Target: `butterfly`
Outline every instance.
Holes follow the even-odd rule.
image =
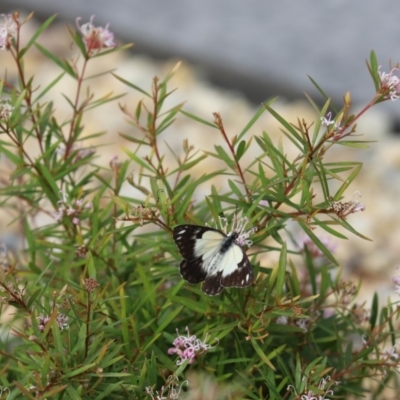
[[[235,242],[240,235],[240,231],[233,231],[226,235],[226,234],[216,229],[208,227],[195,225],[179,225],[173,229],[173,238],[183,258],[180,264],[180,272],[182,277],[187,281],[191,283],[199,283],[204,281],[202,288],[204,293],[211,296],[218,295],[226,287],[239,287],[241,288],[249,286],[253,283],[253,270],[248,258],[243,249]]]

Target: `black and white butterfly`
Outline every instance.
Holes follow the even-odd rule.
[[[198,283],[204,281],[202,288],[203,292],[211,296],[218,295],[226,287],[237,287],[241,288],[249,286],[253,283],[253,272],[252,267],[247,256],[241,247],[235,242],[240,234],[238,231],[231,232],[227,235],[216,229],[204,226],[190,225],[180,225],[174,228],[173,235],[174,240],[183,258],[180,264],[180,272],[182,277],[187,281],[191,283]]]

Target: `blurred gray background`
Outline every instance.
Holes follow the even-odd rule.
[[[400,14],[398,1],[334,0],[315,1],[271,0],[119,0],[112,2],[105,0],[2,0],[2,12],[6,13],[17,9],[34,10],[37,17],[42,18],[55,13],[59,14],[59,19],[73,22],[80,15],[85,22],[91,15],[96,14],[95,25],[104,25],[109,21],[111,30],[124,42],[135,42],[134,51],[160,58],[176,57],[185,59],[201,67],[207,77],[216,84],[242,91],[251,101],[258,103],[270,97],[278,95],[291,99],[303,97],[303,90],[319,98],[307,76],[311,75],[338,104],[347,90],[351,91],[354,104],[364,105],[372,98],[374,91],[365,63],[372,48],[376,51],[378,59],[384,70],[388,71],[390,59],[394,64],[400,60],[399,48]],[[389,104],[385,102],[384,109],[388,114],[394,131],[400,127],[399,102]]]

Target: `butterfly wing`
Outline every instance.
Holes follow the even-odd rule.
[[[200,256],[199,258],[189,261],[183,259],[180,264],[180,271],[181,275],[184,279],[190,283],[199,283],[205,280],[207,275],[206,271],[202,269],[203,261]]]
[[[220,293],[224,287],[247,287],[253,283],[253,271],[247,256],[241,247],[234,243],[234,238],[230,238],[228,237],[218,253],[204,261],[203,269],[207,270],[207,276],[203,285],[203,291],[209,295],[216,295]]]
[[[224,287],[221,285],[221,281],[222,271],[220,271],[216,273],[218,274],[212,275],[208,275],[205,280],[203,284],[202,289],[204,293],[210,296],[214,296],[219,294],[223,291]]]
[[[174,228],[173,235],[174,240],[183,258],[183,259],[180,265],[180,273],[184,279],[191,283],[198,283],[205,280],[208,272],[204,267],[207,263],[207,260],[211,258],[219,252],[220,244],[226,236],[219,231],[212,228],[194,225],[181,225]]]
[[[249,260],[247,256],[242,249],[242,248],[235,244],[234,244],[232,249],[230,250],[231,254],[227,254],[226,258],[233,258],[229,265],[234,265],[237,267],[233,270],[228,270],[222,272],[221,283],[222,287],[237,287],[241,288],[249,286],[253,283],[253,270]],[[228,259],[227,264],[228,266]]]

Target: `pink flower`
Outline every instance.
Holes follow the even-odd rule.
[[[69,216],[73,216],[76,212],[76,210],[70,206],[66,209],[66,215]]]
[[[57,315],[56,320],[58,325],[61,330],[67,329],[69,328],[68,321],[68,316],[65,315],[61,313]],[[38,326],[39,330],[43,332],[47,323],[51,320],[49,316],[45,316],[41,313],[37,318],[38,322]]]
[[[40,331],[44,331],[46,325],[50,319],[50,317],[40,314],[37,318],[39,324],[38,326]]]
[[[342,138],[344,133],[341,129],[341,123],[339,122],[336,123],[334,119],[332,119],[332,113],[328,112],[325,117],[321,117],[320,119],[322,123],[323,126],[327,127],[329,131],[334,133],[333,140],[337,141]],[[331,125],[333,125],[333,128],[330,128]]]
[[[62,200],[57,203],[58,207],[56,211],[53,212],[53,216],[57,222],[60,222],[64,216],[68,217],[74,225],[79,225],[80,221],[80,217],[84,219],[86,217],[87,211],[93,208],[92,202],[85,202],[81,199],[78,199],[71,203],[68,199],[67,194],[63,191],[61,191]],[[84,213],[83,217],[82,217],[81,213]]]
[[[174,340],[173,345],[176,347],[173,347],[168,350],[169,355],[176,354],[181,358],[176,361],[176,365],[181,365],[184,361],[188,360],[189,365],[193,363],[195,359],[197,354],[201,354],[209,350],[212,346],[203,342],[194,335],[189,336],[189,330],[186,326],[187,336],[179,335],[178,329],[177,331],[178,337]]]
[[[86,24],[78,25],[81,19],[79,16],[76,20],[76,24],[83,37],[84,42],[88,51],[89,52],[93,50],[99,50],[105,48],[111,48],[116,47],[116,43],[114,41],[114,34],[108,30],[109,24],[104,27],[95,27],[93,24],[94,14]]]
[[[331,381],[330,375],[325,378],[326,379],[322,378],[318,384],[319,394],[317,394],[310,390],[308,390],[300,396],[300,400],[330,400],[325,396],[333,396],[334,394],[331,388],[335,385],[337,385],[341,382],[335,381]],[[297,399],[299,395],[293,385],[289,385],[286,390],[293,390],[296,394]]]
[[[0,50],[3,50],[8,48],[10,44],[11,39],[16,35],[18,27],[16,20],[13,15],[9,14],[8,15],[4,14],[0,14],[0,17],[2,20],[0,24]]]
[[[331,210],[336,213],[338,217],[342,218],[346,218],[349,214],[361,211],[365,211],[366,207],[365,205],[356,200],[353,200],[348,202],[334,201],[331,198],[331,207],[328,208],[329,212]],[[353,196],[353,199],[356,195],[361,197],[361,193],[358,191],[356,191]]]
[[[400,295],[400,276],[394,276],[392,279],[393,283],[394,283],[396,288],[395,291],[396,294]]]
[[[308,319],[302,318],[303,319],[299,319],[296,321],[296,325],[305,332],[309,331],[308,330],[308,329],[309,320]]]
[[[109,164],[112,170],[116,173],[118,173],[122,165],[122,162],[118,161],[118,156],[116,155],[114,155],[111,159]]]
[[[152,400],[175,400],[179,399],[182,387],[189,384],[187,380],[184,381],[180,384],[178,377],[174,375],[170,375],[167,380],[164,387],[163,385],[160,390],[154,390],[150,385],[145,388],[146,393],[150,396]]]
[[[324,126],[328,127],[333,124],[335,124],[335,122],[332,118],[332,113],[330,112],[328,112],[326,116],[327,117],[321,117],[321,121]]]
[[[58,210],[53,212],[54,218],[57,222],[60,222],[61,221],[64,214],[64,209],[60,208]]]
[[[394,68],[388,73],[378,71],[381,83],[381,91],[388,96],[389,96],[392,101],[394,101],[400,98],[400,78],[396,75],[394,75],[398,68]]]
[[[247,230],[246,231],[246,227],[249,221],[248,217],[240,217],[237,215],[235,215],[232,221],[230,228],[230,232],[228,232],[228,226],[229,224],[227,219],[223,217],[219,217],[220,222],[223,232],[230,236],[231,236],[234,232],[237,236],[234,243],[241,247],[245,246],[250,247],[253,242],[249,239],[250,235],[251,235],[257,231],[257,227],[253,227]]]
[[[57,315],[56,320],[58,325],[61,330],[68,329],[69,329],[68,318],[69,320],[68,316],[65,315],[60,313],[60,314]]]
[[[11,115],[14,108],[8,101],[3,101],[1,102],[0,103],[0,119],[4,119],[5,120],[9,119]],[[0,37],[0,41],[1,43],[1,39]],[[1,36],[1,32],[0,34]],[[1,49],[1,45],[0,47]]]

